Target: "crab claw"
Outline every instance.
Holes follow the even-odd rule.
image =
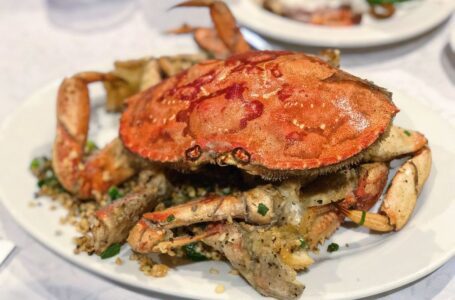
[[[216,32],[209,28],[197,28],[193,30],[196,41],[200,47],[214,54],[219,57],[228,54],[233,54],[245,52],[251,50],[251,49],[237,26],[235,18],[225,3],[221,1],[211,0],[188,0],[177,5],[174,7],[209,7],[210,9],[211,18],[214,24]]]
[[[135,251],[141,253],[170,253],[170,250],[192,243],[203,240],[203,239],[215,234],[220,233],[222,230],[219,223],[209,224],[205,230],[201,233],[193,236],[186,236],[173,237],[173,233],[169,229],[158,228],[146,220],[142,218],[133,228],[130,232],[127,241],[131,248]]]
[[[341,224],[344,218],[343,212],[349,212],[349,208],[369,210],[377,201],[381,195],[387,180],[388,172],[388,165],[384,163],[371,163],[359,165],[358,173],[355,177],[357,181],[345,197],[342,201],[321,206],[315,206],[309,207],[304,215],[301,227],[309,229],[305,234],[305,238],[308,244],[309,248],[315,250],[319,244],[323,243],[326,239],[332,235]],[[325,194],[331,194],[326,191]],[[323,199],[322,195],[318,196]],[[327,183],[322,184],[327,186]]]
[[[397,158],[415,153],[424,147],[428,142],[424,135],[418,132],[396,126],[392,126],[386,137],[375,146],[374,146],[368,151],[367,158],[371,161],[389,161]]]
[[[135,191],[116,201],[99,209],[95,214],[95,218],[91,220],[91,230],[93,234],[94,246],[95,253],[100,253],[114,243],[121,243],[125,241],[130,230],[141,217],[143,213],[152,209],[163,199],[170,193],[170,185],[163,173],[148,170],[141,172],[138,187]]]
[[[410,159],[400,167],[392,181],[390,186],[385,195],[379,214],[366,212],[367,211],[340,209],[342,213],[356,223],[377,231],[386,232],[394,230],[398,231],[407,223],[414,209],[417,199],[430,172],[431,166],[431,151],[427,146],[419,151]]]
[[[120,140],[116,139],[97,152],[86,157],[84,151],[86,145],[89,127],[90,109],[89,84],[94,82],[119,80],[119,78],[111,74],[95,72],[83,72],[66,79],[60,85],[57,98],[57,126],[52,159],[53,168],[58,179],[65,189],[83,199],[92,198],[107,191],[111,186],[122,182],[136,173],[136,168],[131,157],[124,148]]]
[[[152,227],[146,220],[142,219],[130,230],[127,240],[128,243],[133,250],[140,253],[148,253],[152,252],[155,246],[159,243],[165,239],[167,234],[172,234],[171,232],[166,230]]]

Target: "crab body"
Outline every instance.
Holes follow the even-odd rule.
[[[121,120],[120,136],[127,149],[151,161],[172,164],[185,168],[194,168],[205,163],[232,164],[249,172],[271,178],[285,174],[301,174],[311,170],[343,164],[369,147],[386,131],[398,110],[391,101],[389,93],[367,82],[342,71],[317,58],[299,53],[276,51],[256,51],[232,56],[226,60],[212,60],[201,63],[129,99]]]

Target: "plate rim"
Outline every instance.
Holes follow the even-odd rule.
[[[141,293],[156,293],[169,296],[169,295],[184,298],[195,299],[194,294],[190,294],[185,291],[174,292],[156,285],[149,288],[144,287],[139,280],[129,279],[131,278],[112,276],[108,269],[99,268],[98,264],[86,264],[75,255],[60,250],[60,248],[52,248],[48,242],[50,237],[36,229],[22,218],[19,210],[12,205],[10,205],[11,201],[6,201],[6,194],[1,184],[0,187],[0,200],[8,212],[25,233],[31,237],[53,253],[86,272],[94,274],[99,277],[131,290],[131,286]],[[351,291],[349,295],[341,295],[337,294],[327,299],[348,299],[372,296],[390,291],[416,281],[428,275],[444,265],[449,260],[455,256],[455,248],[447,251],[429,264],[417,272],[412,273],[405,277],[387,284],[383,284],[359,291]],[[12,113],[4,119],[0,126],[0,141],[5,141],[6,130],[11,122],[28,106],[41,101],[38,95],[44,93],[50,89],[56,89],[61,80],[53,80],[42,86],[27,96],[24,101],[16,107]],[[421,101],[418,101],[420,105],[428,109],[440,117],[440,114]],[[403,95],[406,97],[411,97],[400,91],[394,91],[394,95]],[[200,295],[196,298],[205,299],[212,299],[209,297]],[[447,120],[443,119],[445,123],[453,128]]]

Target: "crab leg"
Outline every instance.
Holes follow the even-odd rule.
[[[311,228],[308,232],[296,231],[297,236],[280,236],[281,232],[288,234],[290,225],[280,224],[282,217],[292,211],[299,211],[300,205],[292,207],[293,202],[311,203],[312,197],[323,195],[317,191],[303,195],[299,195],[300,186],[298,182],[289,182],[276,189],[271,186],[259,187],[237,196],[215,197],[195,201],[159,212],[149,213],[134,226],[128,238],[128,242],[134,251],[145,253],[156,252],[169,254],[171,249],[195,242],[201,241],[222,253],[249,283],[262,294],[280,299],[294,299],[299,297],[305,287],[296,280],[296,270],[306,269],[314,262],[305,249],[300,248],[302,232],[309,245],[309,249],[313,250],[339,227],[343,218],[336,205],[331,203],[320,206],[308,207],[300,222],[300,227],[307,226]],[[389,168],[383,163],[362,164],[358,171],[358,179],[353,190],[347,190],[345,186],[352,187],[350,176],[346,182],[330,187],[337,191],[329,193],[333,198],[343,196],[342,207],[370,207],[378,199],[385,184]],[[203,232],[193,236],[184,236],[174,237],[171,228],[203,221],[228,219],[233,217],[261,221],[269,214],[268,223],[277,222],[278,226],[268,228],[228,222],[224,223],[211,223]],[[259,202],[270,209],[264,214],[258,211]],[[327,177],[325,181],[332,181],[333,177]],[[280,231],[280,225],[284,225],[283,231]],[[283,204],[287,202],[291,205]]]
[[[270,185],[261,186],[237,195],[223,196],[214,196],[196,200],[163,210],[144,214],[143,219],[131,230],[128,241],[133,249],[140,252],[155,252],[157,245],[170,237],[174,238],[171,229],[202,222],[211,222],[224,220],[241,219],[250,224],[266,225],[275,223],[279,225],[288,224],[297,228],[302,227],[302,233],[307,236],[311,249],[315,248],[338,228],[343,219],[335,206],[330,202],[343,200],[342,202],[345,207],[354,208],[371,206],[379,197],[386,181],[388,169],[384,163],[363,164],[358,170],[354,170],[347,175],[343,171],[338,174],[338,180],[332,175],[312,183],[313,186],[327,187],[325,191],[314,190],[306,192],[299,192],[300,186],[298,182],[287,182],[276,188]],[[323,199],[321,205],[313,204],[313,198]],[[336,185],[327,183],[337,181]],[[349,174],[356,172],[356,176]],[[306,207],[309,205],[318,205],[311,207]]]
[[[126,239],[131,229],[141,217],[143,213],[152,209],[169,194],[171,187],[164,174],[158,171],[147,170],[140,173],[139,178],[139,185],[133,192],[128,194],[124,197],[100,209],[95,213],[95,217],[91,222],[91,232],[93,233],[94,247],[95,252],[99,254],[114,243],[123,243]]]
[[[410,159],[400,167],[393,179],[389,188],[385,195],[383,203],[380,208],[379,214],[371,213],[358,210],[349,210],[341,208],[342,213],[356,223],[377,231],[386,232],[394,230],[398,231],[407,223],[414,209],[417,198],[422,190],[423,186],[429,175],[431,167],[431,151],[427,146],[419,151]]]
[[[259,231],[253,226],[235,223],[215,223],[209,224],[203,233],[193,236],[182,236],[158,243],[151,250],[143,245],[133,249],[138,252],[145,253],[155,252],[168,253],[173,248],[200,241],[212,247],[223,254],[230,262],[234,268],[239,271],[241,275],[264,295],[276,297],[280,299],[294,299],[303,292],[303,285],[296,281],[296,269],[303,269],[314,263],[305,250],[298,249],[301,242],[297,239],[277,240],[276,244],[272,240],[272,235],[276,232]],[[144,236],[149,234],[147,221],[143,219],[136,225],[137,231],[127,239],[130,245],[145,240]]]
[[[348,193],[344,200],[334,204],[330,204],[322,206],[317,206],[309,207],[305,213],[301,225],[300,225],[304,232],[305,237],[310,249],[316,249],[318,245],[322,243],[329,237],[339,228],[343,221],[344,215],[340,213],[340,209],[370,209],[377,201],[381,195],[387,180],[388,172],[388,166],[383,163],[373,163],[369,164],[364,164],[359,167],[358,173],[358,181],[357,185],[353,191]]]
[[[259,231],[256,227],[234,223],[230,224],[224,224],[222,232],[209,236],[202,241],[225,255],[234,268],[256,289],[263,295],[273,297],[279,299],[295,299],[299,297],[304,290],[304,286],[296,280],[296,274],[295,269],[302,269],[312,264],[313,260],[306,254],[306,251],[296,249],[293,244],[299,245],[299,241],[277,239],[274,241],[272,237],[275,233],[279,234],[279,232],[269,231]],[[294,250],[284,253],[278,249],[290,249]]]
[[[144,214],[144,218],[164,228],[170,229],[200,222],[215,221],[224,220],[230,218],[240,218],[252,223],[259,224],[270,224],[274,219],[274,203],[279,194],[271,185],[257,187],[238,196],[215,196],[188,202],[162,211],[158,211]],[[261,213],[260,207],[264,207],[267,211],[266,213]]]
[[[171,229],[178,227],[204,222],[212,222],[236,218],[237,219],[243,219],[251,223],[258,224],[269,224],[275,221],[274,205],[279,202],[275,200],[282,196],[270,185],[258,187],[243,193],[239,196],[215,196],[191,201],[162,211],[158,211],[144,214],[143,218],[132,229],[129,234],[128,241],[130,245],[135,251],[148,253],[153,252],[158,244],[167,238],[172,236]]]
[[[111,186],[119,183],[133,175],[135,171],[130,158],[124,149],[120,141],[116,139],[102,149],[87,158],[84,157],[84,150],[87,140],[90,112],[88,84],[94,82],[119,80],[113,75],[95,72],[85,72],[77,74],[70,78],[65,79],[61,84],[58,92],[57,105],[57,125],[56,136],[53,147],[53,167],[58,178],[64,188],[83,199],[91,198],[105,191]]]
[[[195,39],[199,46],[218,57],[222,57],[228,54],[235,54],[252,50],[242,35],[230,10],[224,2],[215,0],[189,0],[174,6],[177,7],[209,7],[212,20],[214,24],[216,32],[208,28],[200,28],[190,29],[190,27],[186,26],[184,32],[193,31]]]
[[[133,249],[137,252],[146,254],[151,252],[160,253],[169,253],[172,249],[180,247],[194,242],[201,241],[209,236],[223,232],[223,228],[221,223],[215,223],[209,224],[205,230],[201,233],[193,236],[183,236],[175,237],[165,240],[165,236],[172,236],[172,232],[162,229],[153,230],[149,229],[154,227],[150,224],[146,220],[142,219],[135,226],[131,231],[128,237],[128,243],[135,246]],[[155,243],[151,243],[148,241],[158,241]]]
[[[418,132],[396,126],[392,126],[387,136],[370,150],[368,151],[366,160],[371,161],[389,161],[404,156],[412,154],[423,148],[428,142],[424,135]]]

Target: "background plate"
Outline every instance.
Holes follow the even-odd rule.
[[[452,185],[455,174],[455,133],[449,124],[417,101],[397,92],[393,98],[402,111],[394,123],[424,132],[430,141],[433,153],[434,163],[431,175],[418,201],[414,215],[404,230],[394,234],[376,235],[359,228],[339,230],[332,239],[341,246],[339,251],[333,254],[322,252],[309,272],[301,273],[298,277],[307,287],[304,293],[305,299],[345,299],[371,295],[395,288],[417,279],[433,271],[455,254],[455,237],[452,230],[455,226],[454,210],[455,190]],[[246,299],[257,298],[258,294],[239,277],[228,274],[230,266],[222,262],[207,262],[187,264],[171,270],[167,277],[158,279],[144,276],[138,269],[136,262],[129,261],[130,250],[125,244],[119,256],[126,262],[119,267],[113,259],[101,260],[96,256],[74,255],[71,239],[76,235],[72,227],[59,225],[59,218],[64,215],[63,209],[49,210],[52,202],[45,198],[37,200],[43,205],[33,208],[29,206],[36,188],[36,182],[28,170],[29,163],[35,155],[49,154],[55,131],[55,99],[58,83],[54,82],[35,93],[13,114],[5,121],[0,132],[0,154],[3,170],[0,174],[1,197],[5,206],[21,226],[40,242],[56,253],[78,266],[97,274],[126,285],[177,296],[205,299]],[[94,96],[91,137],[100,143],[109,141],[117,132],[117,116],[105,114],[102,105],[103,98],[100,88],[92,90]],[[218,283],[226,287],[225,293],[217,294],[213,291]],[[211,275],[208,270],[213,267],[220,271],[220,275]],[[62,235],[55,234],[58,229]]]
[[[384,45],[406,40],[419,35],[433,28],[450,16],[455,6],[455,0],[415,0],[402,4],[402,6],[392,18],[384,20],[375,20],[366,15],[363,19],[361,24],[357,26],[338,28],[310,25],[279,16],[263,9],[252,0],[237,0],[232,2],[231,7],[236,17],[241,24],[265,36],[286,42],[304,45],[327,47],[356,48]]]

